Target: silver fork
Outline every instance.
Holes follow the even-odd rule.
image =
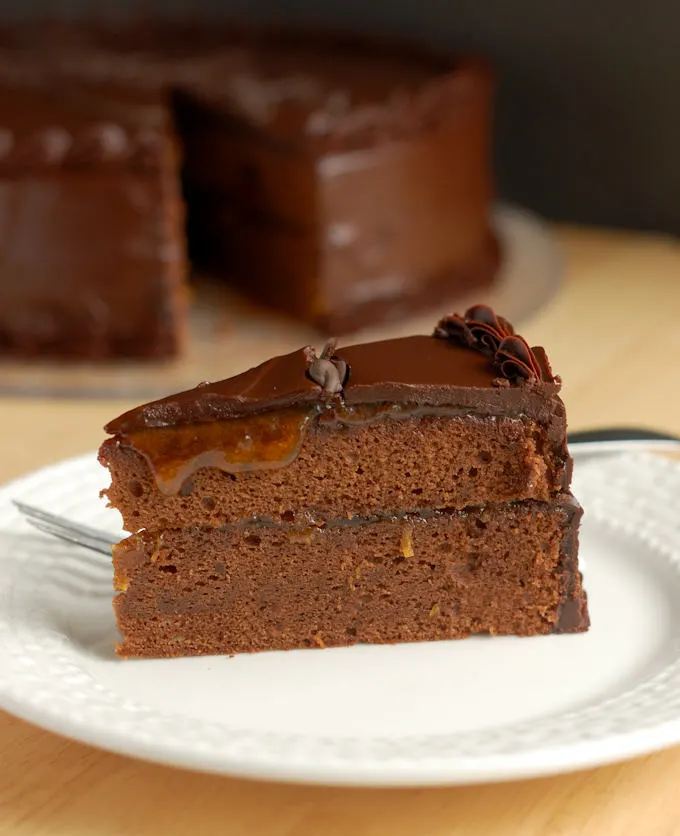
[[[110,557],[112,544],[117,542],[120,538],[116,536],[83,524],[77,523],[66,518],[35,507],[18,500],[13,500],[13,503],[24,516],[29,524],[43,532],[68,542],[73,543]]]

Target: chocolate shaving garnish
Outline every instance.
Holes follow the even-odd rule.
[[[490,356],[494,356],[503,339],[514,334],[514,329],[507,320],[496,315],[490,307],[485,305],[476,305],[466,311],[464,317],[468,327],[479,345],[479,349]]]
[[[337,343],[337,340],[329,340],[318,357],[313,347],[309,346],[304,348],[305,358],[310,365],[307,371],[307,376],[314,382],[321,386],[323,395],[327,396],[341,393],[348,376],[349,371],[347,363],[341,358],[334,354]]]
[[[548,380],[552,379],[550,372],[545,375],[533,351],[522,337],[517,336],[512,325],[504,318],[496,315],[488,305],[475,305],[468,309],[463,316],[452,314],[445,317],[437,324],[433,336],[437,338],[452,339],[462,345],[492,358],[495,368],[500,375],[508,380],[527,379]]]
[[[440,320],[435,329],[434,336],[438,338],[456,340],[467,347],[475,349],[477,348],[476,340],[466,321],[459,314],[451,314]]]
[[[495,355],[494,362],[495,367],[502,376],[512,380],[519,378],[530,379],[534,378],[540,380],[542,376],[542,371],[532,350],[523,338],[515,335],[503,339]]]

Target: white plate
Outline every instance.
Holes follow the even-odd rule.
[[[0,706],[41,726],[95,745],[160,762],[237,775],[332,784],[395,785],[453,784],[527,777],[606,763],[680,742],[680,518],[677,512],[680,467],[664,459],[640,455],[584,460],[577,465],[576,489],[586,509],[582,535],[582,555],[593,626],[588,634],[527,639],[481,637],[455,642],[302,651],[158,661],[119,661],[111,651],[116,634],[111,607],[111,568],[106,558],[52,540],[29,529],[9,503],[15,496],[94,525],[115,528],[118,517],[95,498],[107,478],[92,456],[63,463],[27,477],[0,491]]]

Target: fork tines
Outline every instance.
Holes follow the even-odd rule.
[[[82,546],[111,557],[111,546],[118,538],[86,525],[80,524],[14,499],[14,504],[26,518],[29,523],[42,532]]]

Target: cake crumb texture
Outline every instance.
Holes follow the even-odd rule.
[[[567,601],[579,612],[578,621],[567,626],[569,630],[585,630],[588,622],[580,576],[565,571],[565,545],[574,535],[580,513],[574,506],[528,502],[458,512],[301,529],[284,526],[179,529],[164,532],[162,543],[154,533],[144,531],[132,536],[115,549],[115,574],[119,593],[114,602],[123,640],[117,651],[122,656],[175,656],[313,647],[462,638],[476,633],[530,635],[553,633],[560,628],[560,612]],[[410,531],[411,546],[404,550],[404,531]]]

